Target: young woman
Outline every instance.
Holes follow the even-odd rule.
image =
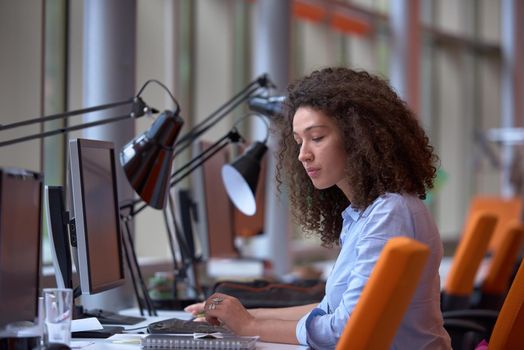
[[[423,201],[427,190],[432,188],[435,175],[437,158],[415,116],[385,81],[368,73],[344,68],[327,68],[313,73],[290,86],[287,102],[289,109],[288,117],[279,128],[281,135],[277,179],[280,188],[284,187],[289,196],[293,216],[305,231],[318,233],[324,245],[340,244],[341,251],[327,280],[325,298],[318,304],[287,308],[246,310],[235,297],[215,293],[204,303],[191,306],[187,310],[195,313],[205,311],[207,321],[214,323],[222,322],[239,335],[259,335],[265,341],[305,344],[317,349],[334,348],[386,243],[392,237],[407,236],[430,246],[431,254],[411,303],[395,337],[392,349],[450,349],[450,339],[444,329],[440,306],[440,291],[438,270],[442,255],[442,245],[437,227]]]

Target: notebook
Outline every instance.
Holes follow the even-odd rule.
[[[212,349],[245,350],[251,350],[255,349],[257,341],[259,337],[255,336],[247,336],[225,335],[221,338],[212,338],[208,337],[202,338],[196,338],[191,335],[178,335],[156,334],[151,334],[141,339],[141,345],[143,349]]]

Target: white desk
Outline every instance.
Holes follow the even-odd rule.
[[[158,311],[158,316],[147,316],[147,320],[135,325],[129,326],[125,326],[126,329],[136,329],[134,332],[138,333],[141,331],[145,331],[145,329],[150,323],[174,317],[182,319],[190,319],[191,315],[182,311]],[[80,341],[88,340],[94,343],[80,349],[93,350],[135,350],[140,349],[140,345],[136,344],[116,344],[104,339],[73,339],[73,341],[79,340]],[[309,349],[305,346],[262,342],[258,341],[256,348],[258,350],[298,350]],[[139,314],[137,309],[130,309],[121,311],[122,314],[136,316]],[[143,327],[143,330],[136,328]]]

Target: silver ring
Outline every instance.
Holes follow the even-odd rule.
[[[213,303],[212,303],[208,305],[208,309],[210,310],[214,310],[216,307],[217,306]]]
[[[215,298],[211,298],[211,300],[214,304],[218,304],[222,302],[225,299],[221,297],[213,297]]]

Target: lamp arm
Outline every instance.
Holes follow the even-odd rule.
[[[124,101],[97,106],[73,111],[60,114],[51,115],[46,117],[33,119],[21,122],[0,126],[0,131],[26,125],[33,124],[37,122],[44,122],[60,118],[67,118],[74,115],[93,112],[128,104],[133,104],[132,110],[129,114],[100,120],[57,129],[33,134],[0,142],[0,147],[35,139],[43,138],[54,135],[87,128],[119,121],[126,119],[131,119],[138,118],[149,112],[156,112],[156,110],[149,107],[145,103],[140,97],[134,97],[134,98]]]
[[[183,168],[175,172],[172,177],[173,179],[170,184],[170,189],[177,184],[194,171],[194,170],[200,166],[229,144],[231,141],[226,137],[218,141],[208,148],[205,152],[208,155],[201,157],[203,153],[198,156],[190,161],[189,163],[184,165],[184,168],[190,167],[186,169],[182,172]]]
[[[206,156],[211,152],[212,152],[217,145],[221,143],[225,140],[228,140],[233,142],[237,142],[242,139],[242,138],[236,129],[232,129],[232,130],[218,140],[211,146],[198,155],[193,158],[187,163],[178,169],[171,175],[171,179],[173,179],[183,172],[186,169],[202,158],[204,158],[204,161],[208,159],[210,156]],[[215,152],[210,155],[213,155],[217,152]],[[170,185],[173,186],[173,184]]]
[[[90,113],[97,111],[109,109],[133,103],[139,108],[133,108],[132,114],[135,113],[132,117],[136,117],[143,108],[147,106],[140,97],[142,93],[149,84],[153,82],[161,86],[170,96],[177,108],[176,113],[180,110],[179,105],[169,89],[159,81],[155,79],[150,79],[143,84],[137,95],[126,100],[80,109],[51,115],[42,117],[39,117],[23,121],[4,125],[0,124],[0,131],[14,128],[22,126],[45,122],[61,118],[67,118],[76,115]],[[158,111],[151,109],[152,113],[158,113]]]
[[[176,151],[173,157],[175,157],[184,150],[198,137],[204,133],[220,121],[239,105],[251,97],[261,88],[266,89],[275,87],[275,86],[268,77],[267,74],[263,74],[250,83],[243,89],[226,102],[192,129],[182,136],[176,143]]]
[[[43,138],[54,135],[76,130],[83,129],[95,126],[109,123],[130,118],[130,115],[125,115],[123,116],[115,117],[87,123],[63,128],[56,129],[51,131],[34,134],[23,137],[2,142],[0,142],[0,147],[6,146],[8,145],[26,141],[34,139]]]
[[[175,250],[175,245],[174,236],[170,226],[168,224],[169,220],[168,219],[167,206],[162,210],[163,212],[164,220],[168,238],[169,242],[169,247],[172,257],[175,271],[179,269],[178,263]],[[178,234],[177,235],[177,231],[175,228],[175,233],[176,237],[180,245],[180,238]],[[172,203],[172,199],[170,195],[169,194],[168,201],[170,207]],[[186,252],[182,249],[181,249],[181,254],[183,250],[184,251],[183,255]],[[182,247],[182,243],[180,246]]]
[[[180,107],[178,102],[175,98],[172,93],[167,86],[158,80],[156,79],[151,79],[147,81],[146,81],[138,92],[137,97],[140,97],[142,93],[145,89],[150,83],[155,83],[162,87],[169,96],[174,103],[176,108],[174,112],[174,114],[178,114],[180,111]]]
[[[209,117],[215,117],[206,120],[200,124],[187,134],[188,138],[181,140],[181,144],[176,146],[176,151],[173,157],[175,157],[191,145],[192,142],[211,128],[215,125],[226,116],[239,105],[245,101],[250,96],[256,91],[258,90],[258,88],[254,88],[246,95],[241,99],[236,101],[229,104],[226,109],[222,109],[222,113],[218,114],[215,112]],[[207,125],[204,125],[206,121],[207,121]]]
[[[266,144],[268,140],[269,136],[270,126],[268,121],[268,117],[265,115],[253,112],[249,112],[240,118],[234,123],[233,127],[235,128],[240,124],[245,121],[248,117],[253,116],[259,118],[264,124],[266,128],[266,134],[262,143]]]
[[[47,116],[35,118],[27,120],[4,125],[0,125],[0,131],[14,128],[33,124],[38,123],[46,122],[52,120],[63,118],[68,118],[68,117],[80,114],[89,113],[97,111],[102,110],[113,108],[118,106],[130,104],[134,102],[134,97],[123,101],[86,108],[67,112],[55,114]]]

